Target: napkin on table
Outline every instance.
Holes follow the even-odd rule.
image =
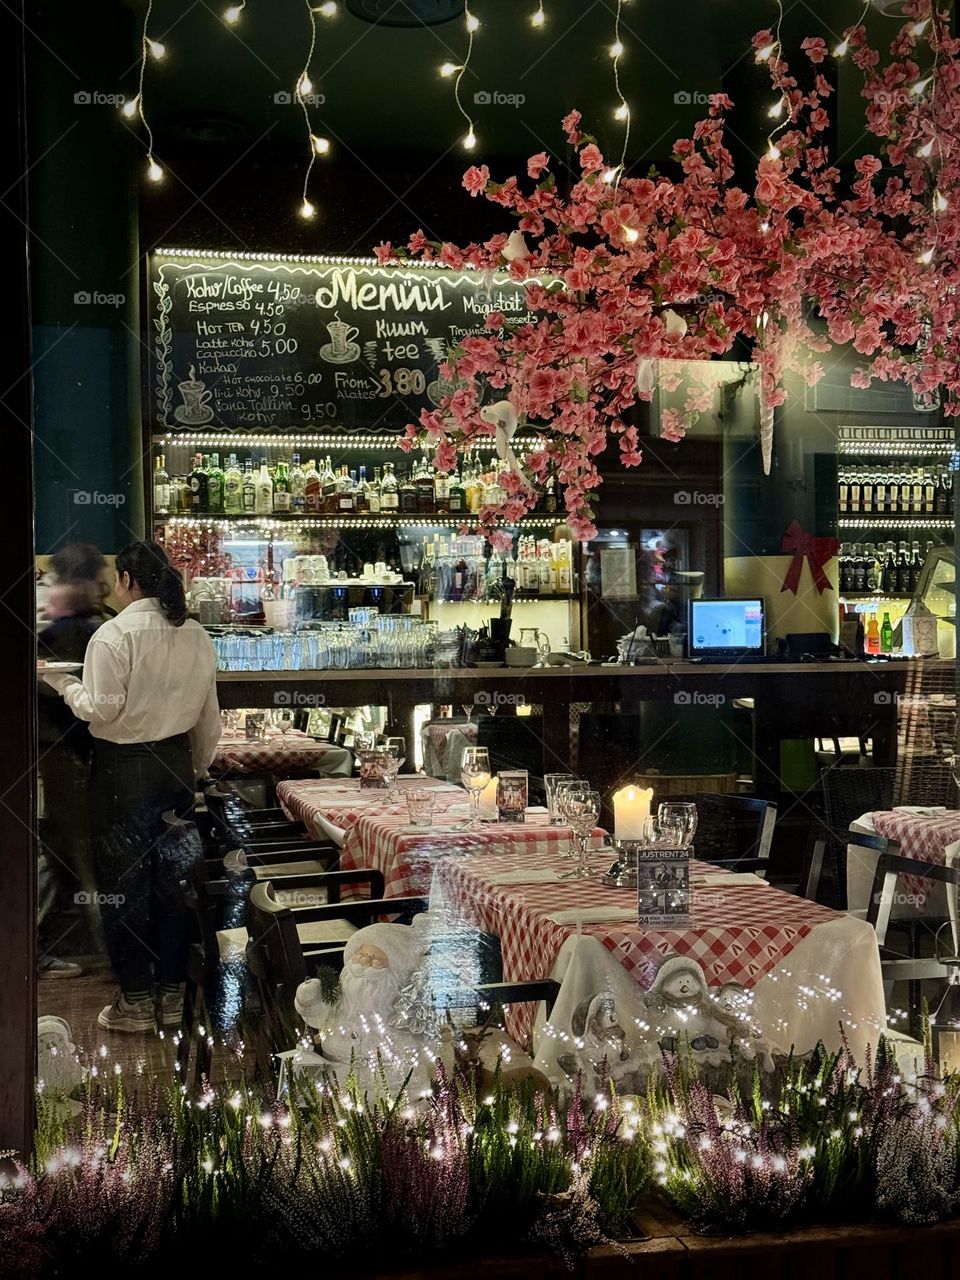
[[[627,907],[607,906],[566,909],[550,914],[547,918],[552,922],[559,925],[571,925],[614,922],[636,922],[638,913],[637,903]]]

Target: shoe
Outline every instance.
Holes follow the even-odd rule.
[[[179,993],[167,993],[160,996],[157,1002],[157,1020],[162,1028],[179,1028],[182,1022],[183,1014],[183,996]]]
[[[153,1003],[149,998],[129,1003],[120,990],[112,1004],[104,1008],[98,1015],[98,1025],[108,1030],[122,1032],[148,1032],[156,1029],[156,1019]]]
[[[84,971],[79,964],[49,955],[41,960],[38,967],[41,976],[55,978],[74,978],[80,976]]]

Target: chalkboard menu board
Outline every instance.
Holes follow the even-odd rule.
[[[505,274],[485,275],[434,267],[382,266],[367,262],[158,250],[149,257],[149,288],[151,329],[150,414],[154,430],[279,432],[317,427],[400,429],[438,402],[446,389],[437,369],[449,349],[469,334],[482,332],[486,314],[498,310],[513,319],[528,319],[524,287]]]

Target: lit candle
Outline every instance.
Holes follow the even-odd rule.
[[[498,775],[493,775],[488,783],[480,793],[479,810],[482,816],[495,819],[498,815]]]
[[[614,794],[614,834],[617,841],[642,840],[645,835],[645,828],[650,816],[653,789],[627,786]]]

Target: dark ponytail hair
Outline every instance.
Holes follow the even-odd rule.
[[[187,610],[184,587],[181,575],[170,562],[163,548],[155,542],[144,541],[131,544],[116,556],[115,566],[118,574],[128,573],[132,584],[136,585],[144,597],[157,599],[168,621],[175,626],[181,626],[187,618]]]

